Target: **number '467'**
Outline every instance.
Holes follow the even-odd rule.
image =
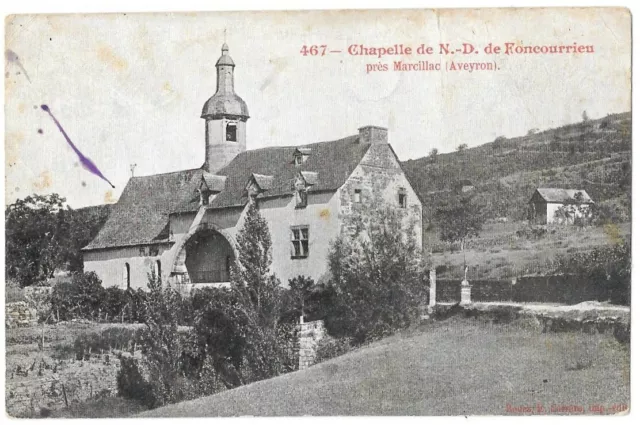
[[[309,56],[307,55],[315,56],[319,56],[317,55],[323,56],[325,55],[327,46],[325,45],[310,45],[312,46],[303,45],[300,54],[304,56]]]

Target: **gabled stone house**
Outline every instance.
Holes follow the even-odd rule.
[[[327,255],[331,241],[341,233],[345,215],[358,213],[371,198],[404,209],[416,220],[416,235],[421,245],[421,224],[422,204],[405,176],[398,159],[387,139],[387,129],[368,125],[358,129],[358,133],[338,140],[297,146],[272,147],[246,151],[246,123],[250,116],[246,104],[234,91],[233,71],[235,66],[224,44],[217,65],[217,91],[204,105],[202,114],[206,127],[206,157],[203,167],[176,172],[131,178],[105,224],[93,241],[83,249],[85,271],[95,271],[106,286],[146,288],[149,274],[154,272],[167,282],[184,286],[220,284],[228,282],[230,267],[235,257],[235,237],[241,227],[248,204],[255,201],[268,224],[272,240],[273,271],[282,282],[299,275],[309,276],[319,282],[327,277]]]

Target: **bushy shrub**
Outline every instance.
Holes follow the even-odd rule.
[[[147,330],[141,327],[135,329],[115,326],[105,329],[100,332],[84,333],[77,336],[74,342],[74,351],[77,359],[81,359],[90,353],[97,353],[103,351],[117,350],[124,351],[132,351],[135,346],[143,348],[144,334]]]
[[[124,321],[123,313],[129,301],[129,298],[126,291],[116,287],[109,287],[105,289],[102,302],[101,310],[104,316],[105,321]]]
[[[117,386],[119,395],[125,398],[139,401],[144,405],[149,408],[155,407],[158,403],[154,396],[152,386],[144,376],[140,369],[140,365],[139,360],[131,356],[120,355],[120,368],[117,374]]]
[[[351,339],[346,337],[338,338],[334,338],[326,334],[318,343],[316,350],[316,363],[318,363],[345,354],[353,349]]]
[[[615,304],[630,305],[631,277],[631,247],[629,241],[620,241],[611,245],[607,245],[585,252],[580,252],[560,258],[557,262],[556,272],[578,275],[586,282],[596,285],[602,286],[605,297]]]
[[[102,286],[101,281],[93,271],[86,273],[77,273],[73,274],[70,282],[60,282],[54,286],[51,296],[51,302],[52,314],[59,320],[70,320],[76,318],[82,318],[94,320],[99,319],[104,299],[105,290]]]
[[[335,294],[325,321],[330,334],[337,337],[347,336],[353,338],[356,343],[382,337],[419,320],[421,304],[425,304],[428,291],[428,280],[426,268],[416,241],[415,224],[405,216],[406,210],[372,205],[361,213],[346,218],[347,229],[332,243],[329,254],[329,265],[332,277],[331,285]]]

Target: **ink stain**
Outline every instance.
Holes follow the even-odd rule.
[[[18,55],[16,53],[9,49],[8,48],[5,52],[5,57],[8,62],[14,63],[18,66],[29,82],[30,83],[32,82],[31,81],[26,70],[23,65],[19,59]],[[20,72],[16,74],[20,75]]]
[[[84,181],[81,182],[82,187],[86,187],[87,185],[88,184]]]
[[[42,129],[38,129],[37,131],[39,134],[43,134],[43,130]]]
[[[79,161],[85,169],[104,180],[113,188],[115,187],[102,173],[94,163],[79,150],[71,140],[59,122],[52,113],[47,105],[43,104],[41,107],[43,111],[47,112],[52,119],[67,142],[74,151],[78,157]]]

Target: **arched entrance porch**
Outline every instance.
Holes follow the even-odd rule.
[[[171,273],[177,283],[206,284],[219,284],[229,282],[231,266],[235,258],[234,250],[227,236],[223,234],[212,226],[203,224],[188,235],[178,249]]]

